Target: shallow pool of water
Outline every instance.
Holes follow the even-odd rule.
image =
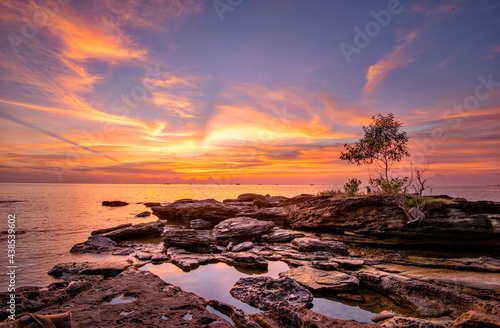
[[[223,263],[210,264],[201,266],[195,270],[186,273],[176,266],[170,263],[165,263],[157,265],[152,264],[148,264],[141,268],[141,270],[147,270],[157,275],[165,281],[172,284],[180,287],[185,291],[192,292],[204,298],[221,301],[232,305],[242,310],[246,313],[256,313],[262,311],[238,300],[231,296],[230,290],[240,278],[258,275],[264,275],[279,279],[279,273],[291,269],[286,263],[279,261],[269,261],[268,271],[255,271],[241,270]],[[362,309],[357,306],[352,306],[337,302],[327,298],[315,297],[312,310],[321,314],[336,318],[357,320],[363,322],[371,322],[370,318],[377,316],[379,314],[368,311]]]

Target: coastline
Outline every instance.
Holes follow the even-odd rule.
[[[186,271],[194,270],[205,263],[222,262],[234,267],[265,271],[269,261],[284,261],[291,269],[280,274],[281,280],[290,277],[307,289],[352,302],[367,302],[368,296],[362,292],[365,287],[376,291],[380,296],[402,305],[387,321],[432,319],[452,324],[471,311],[480,311],[475,304],[486,304],[484,299],[492,299],[488,306],[498,309],[498,294],[495,290],[500,271],[497,256],[492,245],[498,241],[498,233],[491,224],[489,230],[484,220],[497,220],[500,213],[500,204],[489,202],[471,202],[449,199],[430,211],[425,221],[409,225],[391,202],[378,196],[349,199],[334,199],[303,194],[292,198],[245,194],[235,199],[228,199],[223,202],[213,201],[180,200],[163,206],[152,206],[150,210],[161,220],[136,224],[96,233],[85,242],[75,246],[78,252],[100,254],[121,253],[129,256],[127,261],[116,263],[63,264],[52,270],[52,274],[66,277],[67,281],[107,276],[125,280],[130,275],[137,278],[137,269],[148,263],[170,262]],[[294,307],[274,301],[260,317],[245,316],[237,320],[235,310],[230,310],[214,301],[210,304],[227,310],[221,312],[236,320],[273,321],[277,311],[287,312],[290,318],[298,311],[305,311],[303,317],[307,319],[310,310]],[[129,243],[131,239],[146,237],[163,237],[163,244]],[[329,282],[325,289],[312,283],[321,276]],[[428,304],[436,301],[444,303],[442,308],[430,310]],[[463,271],[476,271],[477,277],[463,279]],[[88,288],[105,281],[84,282]],[[48,306],[40,314],[60,309]],[[251,295],[259,295],[259,291],[250,285]],[[176,220],[176,226],[164,227],[167,221],[169,225]],[[84,288],[79,297],[89,291]],[[400,288],[407,289],[407,294],[401,292]],[[61,293],[68,293],[63,285]],[[21,297],[19,305],[27,301]],[[491,311],[483,315],[493,316]],[[454,234],[457,238],[449,240]]]

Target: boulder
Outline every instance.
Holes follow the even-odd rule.
[[[491,314],[482,313],[477,311],[472,310],[463,314],[454,321],[451,327],[456,328],[481,327],[496,327],[496,328],[500,327],[500,314],[495,315]]]
[[[299,232],[295,231],[282,229],[275,227],[270,230],[270,231],[266,233],[261,236],[261,241],[270,242],[288,242],[294,240],[295,238],[299,238],[304,237],[304,233]]]
[[[129,203],[121,201],[103,201],[102,204],[102,206],[116,207],[120,207],[124,206],[129,205]]]
[[[199,219],[195,219],[190,221],[190,226],[192,229],[196,229],[203,230],[212,228],[213,224],[210,222],[205,220]]]
[[[231,247],[230,251],[235,252],[239,252],[246,251],[250,249],[254,246],[254,243],[250,242],[244,242],[239,244],[238,244]]]
[[[212,224],[216,224],[224,220],[235,216],[239,212],[239,208],[234,206],[224,204],[215,200],[210,199],[208,200],[180,200],[164,206],[157,206],[152,208],[153,214],[163,220],[168,220],[174,222],[181,222],[189,224],[190,221],[196,219],[200,219],[211,222]]]
[[[216,263],[221,261],[221,258],[219,256],[211,254],[202,254],[189,252],[182,248],[172,246],[167,249],[167,255],[170,259],[170,262],[177,266],[181,269],[186,272],[193,270],[199,267],[200,265],[210,263]]]
[[[292,244],[298,247],[300,251],[326,251],[347,254],[347,249],[344,243],[340,242],[332,241],[325,241],[313,238],[305,237],[297,238],[292,241]]]
[[[252,203],[252,205],[258,208],[265,208],[270,207],[270,205],[268,201],[264,199],[254,199]]]
[[[302,306],[292,306],[285,302],[282,302],[272,305],[270,310],[255,314],[249,316],[262,327],[275,328],[358,328],[376,328],[381,326],[374,324],[363,323],[352,320],[346,320],[331,318],[327,316],[316,313]]]
[[[326,261],[312,261],[312,267],[317,269],[324,270],[336,270],[339,266],[336,262]]]
[[[148,211],[144,211],[135,215],[137,216],[135,217],[147,217],[151,215],[152,214]]]
[[[203,230],[187,229],[167,229],[163,234],[163,239],[166,246],[178,246],[182,247],[187,246],[206,246],[210,245],[215,244],[216,240],[210,231]]]
[[[230,292],[233,297],[245,303],[263,310],[268,310],[274,302],[287,301],[291,306],[300,305],[308,307],[311,305],[314,296],[306,289],[300,285],[294,280],[289,278],[278,279],[274,279],[268,276],[261,276],[259,277],[254,277],[242,278],[238,280]]]
[[[101,235],[96,235],[88,238],[88,240],[82,243],[75,244],[70,251],[72,253],[89,253],[102,254],[123,255],[127,255],[131,254],[135,252],[132,248],[118,247],[116,242],[108,238]]]
[[[409,213],[413,220],[417,221],[420,220],[424,220],[426,216],[425,215],[423,212],[414,207],[412,207],[409,211]]]
[[[345,273],[333,271],[325,271],[306,266],[302,266],[279,274],[280,277],[288,277],[293,279],[302,285],[316,292],[333,291],[338,291],[353,290],[358,288],[360,283],[358,279]]]
[[[237,201],[242,202],[252,202],[257,199],[264,200],[265,202],[266,198],[266,197],[262,195],[253,193],[244,193],[246,194],[242,194],[237,197]]]
[[[258,255],[252,253],[246,252],[241,252],[237,253],[233,252],[226,252],[221,259],[221,261],[233,266],[251,269],[262,270],[267,270],[268,266],[268,262],[262,257]]]
[[[155,202],[146,202],[143,204],[147,207],[150,207],[161,206],[161,203]]]
[[[213,230],[214,236],[219,239],[228,239],[232,238],[236,239],[258,237],[264,233],[269,231],[275,224],[271,221],[259,221],[259,220],[247,217],[238,217],[225,220],[216,225]]]
[[[132,223],[125,223],[127,224],[123,224],[108,228],[98,229],[91,232],[91,234],[92,236],[102,234],[116,230],[132,226]]]
[[[80,275],[101,275],[107,277],[113,277],[117,275],[132,265],[128,262],[124,261],[122,262],[101,262],[63,263],[55,265],[48,273],[50,275],[57,278],[61,278],[66,279],[74,277]]]
[[[441,324],[417,318],[409,317],[396,316],[382,323],[381,326],[385,328],[446,328],[449,327]]]
[[[365,264],[364,260],[357,259],[343,258],[332,258],[331,260],[336,263],[337,263],[339,267],[351,270],[356,270],[364,266],[364,262]]]
[[[103,235],[104,236],[118,242],[125,240],[138,239],[150,237],[157,237],[161,236],[163,232],[163,228],[166,223],[162,221],[155,221],[153,222],[141,223],[120,229],[112,231]]]

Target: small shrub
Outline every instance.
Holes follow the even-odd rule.
[[[348,181],[344,186],[344,189],[345,193],[349,196],[353,196],[357,194],[359,191],[359,186],[361,185],[362,181],[355,178],[353,178],[349,180]]]
[[[343,196],[343,192],[341,190],[333,189],[331,190],[325,190],[317,193],[315,196],[319,197],[322,196],[339,197]]]

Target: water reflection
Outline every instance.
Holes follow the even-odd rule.
[[[209,264],[189,272],[184,272],[176,266],[170,263],[166,263],[157,265],[152,264],[148,264],[141,268],[141,270],[147,270],[157,275],[167,282],[180,287],[186,291],[192,292],[207,299],[211,299],[221,301],[232,305],[243,310],[246,314],[261,312],[260,310],[238,300],[234,298],[230,295],[230,290],[240,278],[255,275],[264,275],[279,279],[279,273],[291,269],[286,263],[279,261],[269,261],[268,271],[260,271],[237,269],[224,263]],[[356,306],[352,306],[341,303],[325,297],[314,297],[312,310],[318,313],[337,318],[357,320],[363,322],[371,322],[370,318],[377,316],[379,314],[364,310]]]

